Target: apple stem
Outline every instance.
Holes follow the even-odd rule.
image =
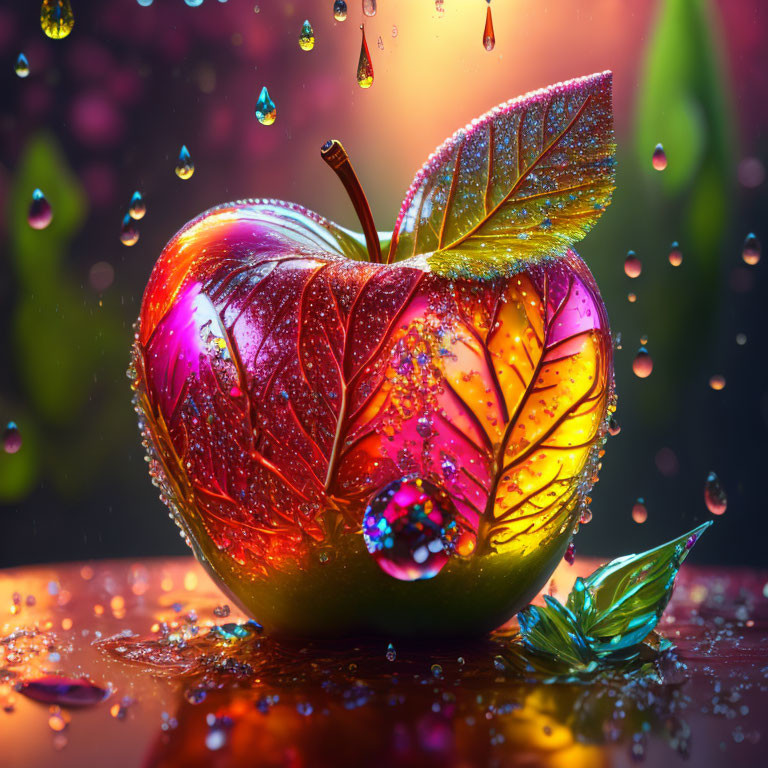
[[[365,238],[370,260],[375,263],[381,263],[381,248],[371,209],[358,178],[353,168],[347,152],[339,141],[334,139],[326,142],[321,148],[321,156],[330,167],[334,170],[344,186],[352,202],[362,227]]]

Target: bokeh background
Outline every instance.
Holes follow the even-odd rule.
[[[340,138],[350,152],[382,230],[391,226],[415,170],[447,135],[501,101],[553,82],[610,68],[614,71],[619,170],[614,203],[579,249],[596,275],[621,344],[616,359],[621,434],[611,439],[592,506],[594,519],[576,538],[577,554],[612,556],[652,546],[709,517],[702,493],[708,471],[718,472],[728,496],[728,509],[695,552],[700,562],[764,565],[768,526],[766,483],[768,452],[768,264],[745,265],[741,245],[750,230],[765,239],[768,204],[768,4],[754,0],[492,0],[497,46],[489,53],[482,45],[486,0],[424,0],[378,0],[378,14],[364,20],[375,73],[374,87],[364,92],[355,83],[362,16],[360,0],[350,0],[347,21],[333,21],[331,0],[208,0],[191,9],[181,0],[157,0],[148,8],[133,0],[72,0],[76,22],[71,36],[57,42],[41,34],[38,2],[2,0],[0,10],[0,421],[18,423],[24,446],[13,456],[0,450],[0,566],[55,560],[185,552],[148,478],[125,375],[134,322],[148,274],[167,239],[193,215],[220,202],[251,196],[294,200],[347,226],[356,226],[353,209],[317,151],[326,138]],[[136,246],[125,247],[118,236],[132,191],[142,190],[148,207]],[[25,218],[35,187],[43,189],[55,211],[48,230],[32,231]],[[277,105],[277,122],[266,128],[254,118],[254,103],[265,84]],[[638,380],[630,367],[643,335],[656,365],[649,379]],[[177,179],[174,168],[181,144],[187,144],[197,169],[189,181]],[[313,24],[317,44],[312,52],[300,51],[297,39],[304,18]],[[622,270],[628,248],[644,262],[642,276],[631,281]],[[664,172],[653,171],[650,156],[661,141],[670,161]],[[645,499],[649,518],[640,526],[630,513],[637,496]],[[676,269],[667,260],[671,241],[680,241],[685,261]],[[32,71],[25,80],[13,74],[18,53],[26,54]],[[715,392],[707,382],[713,374],[725,375],[726,388]]]

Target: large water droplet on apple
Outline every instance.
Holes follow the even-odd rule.
[[[705,503],[709,511],[715,515],[721,515],[727,510],[727,497],[724,489],[718,477],[714,472],[710,472],[707,477],[704,489],[704,495]]]
[[[131,218],[135,220],[139,220],[143,218],[146,212],[146,205],[141,192],[135,191],[131,199],[128,212]]]
[[[26,78],[30,72],[29,63],[24,53],[20,53],[17,58],[14,70],[17,76],[21,78]]]
[[[178,161],[175,170],[178,177],[184,180],[189,179],[194,173],[195,167],[188,149],[184,144],[180,151]]]
[[[17,686],[18,692],[31,699],[45,704],[72,707],[92,706],[101,702],[109,696],[109,690],[96,685],[85,678],[75,679],[52,675],[48,675],[36,679],[26,680]]]
[[[745,263],[752,266],[756,265],[760,261],[761,255],[761,244],[755,233],[749,233],[745,239],[742,252],[742,258]]]
[[[490,4],[487,8],[486,18],[483,36],[483,44],[486,51],[491,51],[495,46],[495,34],[493,26],[492,14]]]
[[[652,164],[654,169],[658,171],[662,171],[666,168],[668,163],[665,151],[661,143],[658,143],[655,148],[652,157]]]
[[[335,20],[342,22],[346,20],[347,16],[347,3],[343,0],[335,0],[333,7],[333,13]]]
[[[61,39],[67,37],[70,33],[74,25],[74,17],[71,5],[70,0],[43,0],[41,8],[41,27],[46,36],[53,39]]]
[[[357,71],[357,81],[359,86],[364,89],[370,88],[373,83],[374,75],[371,59],[366,40],[364,27],[361,25],[360,29],[362,33],[361,48]]]
[[[276,106],[270,95],[266,86],[264,86],[261,91],[260,95],[255,108],[255,115],[260,123],[267,126],[272,125],[276,119]]]
[[[9,421],[3,433],[3,449],[8,454],[13,454],[19,451],[22,445],[22,439],[21,434],[15,422]]]
[[[52,207],[42,191],[39,189],[34,189],[33,194],[28,213],[28,222],[30,227],[37,230],[45,229],[51,222],[53,215]]]
[[[365,512],[363,520],[363,534],[368,551],[387,574],[401,580],[412,581],[431,578],[437,575],[448,561],[457,532],[455,506],[446,492],[422,478],[411,476],[392,482],[373,498]]]
[[[299,37],[299,47],[304,51],[310,51],[314,48],[315,42],[314,32],[309,20],[305,20],[302,26]]]

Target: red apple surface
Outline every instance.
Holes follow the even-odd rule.
[[[136,403],[155,481],[194,553],[236,601],[273,632],[313,636],[363,633],[424,636],[484,633],[507,620],[538,592],[563,554],[588,504],[613,403],[612,344],[604,305],[590,272],[570,246],[585,234],[608,203],[614,184],[609,72],[553,86],[500,106],[450,138],[430,159],[411,185],[392,235],[377,236],[353,173],[337,142],[323,148],[353,197],[366,237],[356,235],[297,205],[275,201],[245,201],[219,206],[191,221],[167,244],[148,281],[137,329],[132,366]]]

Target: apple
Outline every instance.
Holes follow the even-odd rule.
[[[499,106],[448,139],[415,176],[391,234],[379,234],[349,159],[338,141],[328,142],[320,152],[349,192],[365,233],[359,236],[297,205],[273,200],[238,201],[209,210],[188,223],[169,241],[150,276],[138,321],[132,368],[135,401],[155,483],[195,555],[234,600],[273,633],[291,635],[459,636],[484,633],[506,621],[539,591],[561,559],[589,503],[614,402],[611,335],[604,304],[587,267],[572,249],[609,204],[614,175],[610,72],[554,85]]]

